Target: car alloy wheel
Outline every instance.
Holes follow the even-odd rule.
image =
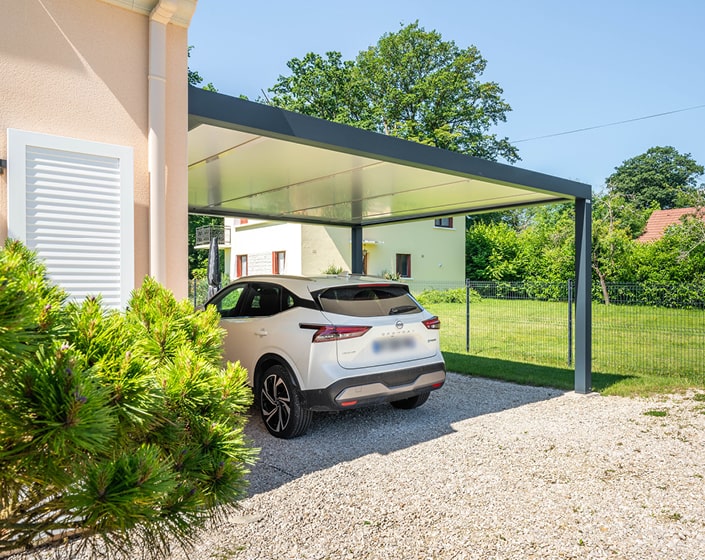
[[[280,365],[276,365],[269,368],[265,373],[261,384],[259,400],[262,418],[268,431],[276,437],[287,439],[303,435],[311,422],[312,412],[302,406],[301,398],[291,379],[290,375],[286,368]]]

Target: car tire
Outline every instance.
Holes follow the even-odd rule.
[[[429,398],[430,392],[425,392],[408,398],[394,401],[390,401],[392,406],[398,409],[403,409],[407,410],[416,408],[424,404]]]
[[[259,395],[258,400],[262,419],[269,433],[277,438],[288,439],[294,438],[304,434],[308,428],[312,418],[312,412],[303,406],[301,397],[287,368],[281,365],[275,365],[266,370],[259,385]]]

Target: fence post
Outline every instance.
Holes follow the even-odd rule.
[[[469,353],[470,349],[470,285],[469,280],[466,279],[466,353]]]
[[[567,299],[568,303],[568,365],[572,365],[572,317],[573,295],[573,283],[572,279],[568,279],[567,284],[568,295]]]

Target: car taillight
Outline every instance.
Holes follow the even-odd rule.
[[[423,321],[424,326],[428,329],[436,330],[440,330],[441,323],[438,317],[436,316],[430,318]]]
[[[299,324],[300,328],[309,329],[313,329],[316,331],[313,335],[312,340],[313,343],[347,339],[359,337],[365,334],[372,327],[366,326],[346,326],[326,325],[304,324]]]

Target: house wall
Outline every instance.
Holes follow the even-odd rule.
[[[381,226],[370,227],[363,229],[364,249],[367,253],[367,274],[381,276],[386,272],[396,272],[396,254],[411,254],[412,279],[424,281],[463,282],[465,273],[465,240],[464,217],[457,217],[452,228],[435,227],[433,219]],[[338,266],[348,273],[351,269],[351,233],[349,228],[303,224],[275,224],[268,222],[250,222],[246,225],[236,227],[233,234],[233,255],[248,254],[249,274],[271,273],[271,252],[286,250],[287,274],[319,275],[332,266]],[[230,277],[236,278],[234,258]]]
[[[149,19],[147,15],[96,0],[24,0],[3,3],[3,28],[0,38],[0,156],[4,160],[7,154],[7,129],[11,128],[132,147],[134,158],[134,272],[136,286],[149,272],[149,222],[150,190],[148,166],[148,117]],[[165,248],[168,266],[167,285],[179,297],[185,297],[187,288],[187,185],[186,162],[187,125],[187,28],[179,26],[167,25],[167,125],[166,161],[167,173],[167,235],[169,242]],[[0,175],[0,242],[7,238],[7,174]]]
[[[339,267],[346,271],[351,271],[351,236],[349,228],[312,225],[302,225],[302,270],[304,275],[319,275],[332,266]]]
[[[424,281],[439,280],[446,282],[463,282],[465,273],[465,221],[463,216],[454,218],[454,228],[442,228],[434,226],[434,220],[425,220],[389,225],[363,228],[363,240],[378,242],[365,244],[363,249],[367,251],[367,274],[379,276],[387,272],[396,272],[396,254],[411,254],[411,278]]]
[[[272,252],[285,251],[285,269],[282,274],[302,275],[302,224],[264,222],[260,221],[249,221],[247,224],[236,226],[232,232],[230,277],[233,279],[237,277],[237,255],[248,255],[248,274],[272,274]]]

